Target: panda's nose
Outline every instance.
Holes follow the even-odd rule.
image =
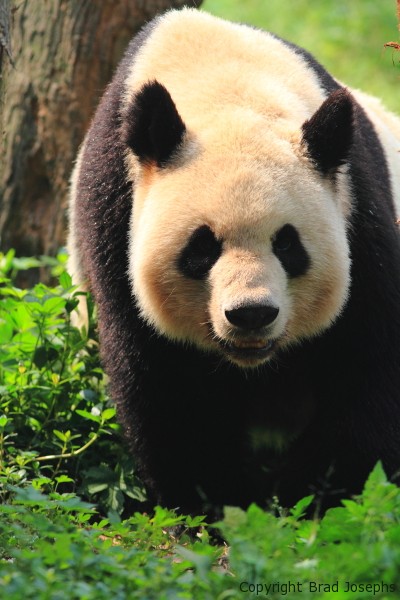
[[[277,317],[279,312],[279,308],[273,305],[252,305],[241,306],[231,310],[225,310],[225,315],[227,319],[232,325],[245,330],[256,330],[271,324]]]

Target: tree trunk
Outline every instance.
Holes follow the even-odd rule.
[[[3,133],[4,131],[4,118],[3,120],[4,106],[5,88],[8,71],[8,65],[12,60],[10,33],[11,23],[11,13],[10,0],[0,0],[0,131],[1,135],[0,144],[0,157],[4,157],[5,148],[4,143],[5,137]],[[0,175],[2,162],[0,158]]]
[[[3,119],[5,129],[3,142],[4,147],[0,161],[0,236],[2,251],[14,246],[20,255],[54,254],[65,241],[67,191],[73,160],[98,100],[129,40],[144,22],[156,14],[172,6],[178,7],[186,4],[183,0],[13,0],[13,18],[12,40],[15,68],[8,73]],[[1,13],[9,16],[9,0],[0,0]],[[0,46],[0,61],[10,49],[9,42]],[[200,4],[202,0],[190,0],[189,5]]]

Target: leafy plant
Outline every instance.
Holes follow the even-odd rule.
[[[211,566],[223,550],[208,545],[206,536],[191,543],[191,550],[185,554],[184,546],[175,546],[175,541],[165,529],[172,526],[198,527],[202,522],[201,518],[193,519],[177,516],[171,512],[157,507],[153,518],[139,513],[122,523],[102,519],[88,528],[88,524],[93,517],[93,507],[73,496],[47,497],[32,489],[17,490],[13,505],[0,506],[0,546],[3,559],[0,563],[0,589],[6,598],[16,599],[24,597],[37,600],[48,599],[80,598],[97,600],[113,598],[180,598],[201,597],[202,589],[211,585],[203,581],[205,573],[211,573]],[[194,572],[198,567],[203,575],[196,579]],[[189,538],[180,538],[185,545]]]
[[[88,331],[72,326],[71,317],[81,294],[72,285],[71,279],[65,270],[66,254],[62,252],[57,259],[16,259],[12,251],[0,256],[0,491],[3,501],[9,497],[9,485],[25,485],[31,481],[36,488],[51,491],[56,483],[62,490],[79,491],[87,498],[96,501],[103,509],[122,513],[128,498],[138,501],[146,499],[142,487],[135,477],[132,460],[124,455],[120,429],[115,420],[115,408],[109,403],[103,372],[100,365],[93,304],[89,295],[85,294],[89,318]],[[40,283],[29,290],[18,289],[13,282],[17,274],[23,269],[49,266],[59,279],[59,284],[53,288]],[[68,479],[58,480],[61,475]]]
[[[31,488],[17,489],[12,505],[0,505],[0,588],[5,598],[42,600],[64,598],[91,600],[114,598],[131,600],[140,599],[180,599],[219,600],[260,597],[274,600],[299,597],[309,600],[328,598],[349,599],[373,598],[389,600],[397,598],[400,585],[400,489],[388,481],[379,463],[368,479],[363,493],[359,498],[343,502],[344,506],[329,510],[321,520],[308,520],[301,517],[312,498],[304,498],[291,510],[277,517],[252,504],[247,511],[227,507],[224,520],[218,526],[228,543],[218,547],[212,545],[202,517],[191,518],[157,507],[153,516],[137,513],[123,522],[95,517],[94,508],[71,494],[54,493],[46,496]],[[178,526],[185,531],[178,539],[173,536],[170,529]]]

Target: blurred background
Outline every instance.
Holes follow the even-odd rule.
[[[400,53],[390,48],[384,48],[384,44],[390,41],[400,42],[400,35],[397,27],[396,0],[298,0],[291,2],[280,0],[205,0],[202,4],[202,9],[224,18],[251,24],[270,31],[309,50],[323,65],[333,75],[347,84],[382,98],[387,107],[394,111],[400,112]]]

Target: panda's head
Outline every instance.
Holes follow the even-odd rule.
[[[298,127],[272,126],[269,120],[236,107],[222,112],[217,123],[204,121],[203,130],[193,129],[183,121],[168,91],[158,82],[147,83],[136,95],[124,115],[123,136],[129,148],[129,169],[134,172],[134,203],[129,254],[131,279],[135,298],[143,318],[160,333],[171,339],[191,343],[200,348],[217,352],[240,367],[255,367],[268,360],[282,348],[318,334],[331,326],[345,304],[349,288],[350,264],[345,218],[349,209],[346,176],[339,169],[346,161],[352,141],[353,103],[347,91],[340,90],[330,95],[311,118]]]

